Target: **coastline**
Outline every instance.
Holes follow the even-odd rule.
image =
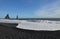
[[[8,24],[2,23],[0,23],[0,39],[4,39],[2,38],[7,39],[60,39],[60,30],[56,31],[35,31],[31,30],[19,29],[15,27],[7,27],[12,25],[8,25],[9,23]],[[15,26],[15,25],[14,24],[14,26]]]

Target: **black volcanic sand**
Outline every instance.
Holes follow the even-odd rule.
[[[60,39],[60,31],[33,31],[33,30],[18,29],[18,28],[16,28],[16,26],[17,24],[14,25],[14,27],[10,27],[10,26],[13,26],[13,25],[5,24],[5,23],[0,23],[0,39]],[[7,25],[8,25],[8,26]],[[9,27],[8,27],[9,26]]]

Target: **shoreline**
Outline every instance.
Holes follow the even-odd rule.
[[[20,29],[16,28],[14,24],[14,27],[9,27],[10,25],[2,23],[0,23],[0,39],[4,38],[5,39],[60,39],[60,30],[56,31],[36,31],[32,30]],[[11,24],[11,26],[12,26],[12,25]]]
[[[15,23],[0,23],[0,26],[4,27],[15,28],[19,30],[29,31],[36,32],[42,32],[40,31],[45,32],[53,32],[60,31],[60,30],[37,30],[27,29],[19,28],[15,27],[19,24]]]
[[[15,27],[19,24],[15,23],[0,23],[0,26],[11,27]]]

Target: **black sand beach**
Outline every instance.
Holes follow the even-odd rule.
[[[13,24],[9,25],[11,24],[0,23],[0,39],[60,39],[60,31],[36,31],[30,30],[20,29],[16,28],[16,25],[18,24],[11,25]],[[10,27],[13,26],[15,27]]]

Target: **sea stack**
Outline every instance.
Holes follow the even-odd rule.
[[[5,19],[10,19],[9,15],[8,13],[5,17]]]
[[[18,15],[17,14],[16,19],[18,19]]]

